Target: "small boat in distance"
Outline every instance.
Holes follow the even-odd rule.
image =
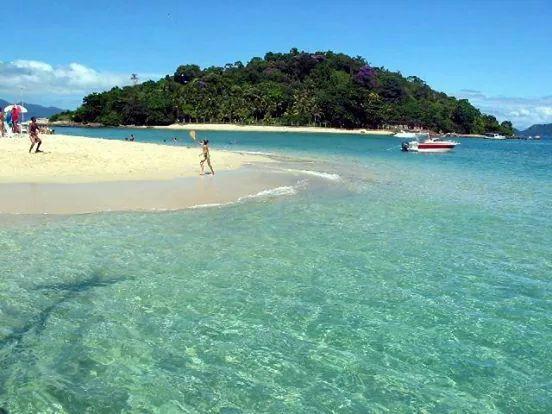
[[[487,133],[489,134],[485,134],[485,139],[502,140],[508,139],[507,138],[507,137],[502,135],[498,133]]]
[[[454,149],[460,143],[453,141],[447,140],[443,140],[439,138],[429,138],[421,142],[416,140],[408,142],[403,142],[401,146],[401,150],[405,152],[412,152],[435,153],[439,153],[448,152]]]

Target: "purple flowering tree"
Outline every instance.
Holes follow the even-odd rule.
[[[376,79],[377,75],[375,69],[368,65],[363,65],[359,70],[354,76],[354,80],[358,83],[364,86],[369,87],[374,87],[376,84]]]

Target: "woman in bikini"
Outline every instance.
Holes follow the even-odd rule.
[[[213,175],[215,174],[210,160],[210,154],[208,145],[209,141],[207,140],[203,140],[201,144],[202,148],[202,159],[200,162],[201,171],[200,175],[204,175],[204,165],[206,161],[208,163],[207,164],[211,171],[212,176]]]

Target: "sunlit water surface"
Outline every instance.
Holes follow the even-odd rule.
[[[552,412],[552,211],[552,141],[537,142],[464,140],[455,152],[442,155],[403,154],[396,139],[355,136],[237,133],[199,133],[212,139],[214,161],[217,149],[265,152],[293,158],[301,180],[293,192],[278,192],[227,206],[165,213],[111,213],[55,217],[2,217],[0,228],[0,407],[10,413],[53,412],[80,413],[213,412],[217,413],[420,412]],[[173,136],[173,131],[134,130],[138,140],[160,142]],[[67,130],[57,132],[122,138],[129,130]],[[327,173],[325,186],[308,184],[313,171]],[[178,145],[187,144],[185,133],[179,133]]]

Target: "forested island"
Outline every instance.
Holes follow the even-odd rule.
[[[192,64],[179,66],[173,75],[168,75],[158,81],[149,81],[131,86],[115,87],[108,91],[87,95],[78,109],[53,116],[52,121],[60,120],[81,123],[97,123],[110,126],[127,125],[168,125],[177,122],[232,123],[247,125],[275,125],[322,126],[344,128],[386,128],[403,125],[443,132],[474,134],[497,132],[509,135],[513,133],[512,124],[508,121],[500,123],[493,116],[482,113],[465,99],[457,99],[432,89],[422,80],[416,76],[405,77],[398,72],[372,66],[362,57],[351,57],[341,53],[327,52],[308,53],[293,49],[288,53],[267,53],[264,58],[255,57],[246,64],[237,62],[220,67],[201,68]]]

